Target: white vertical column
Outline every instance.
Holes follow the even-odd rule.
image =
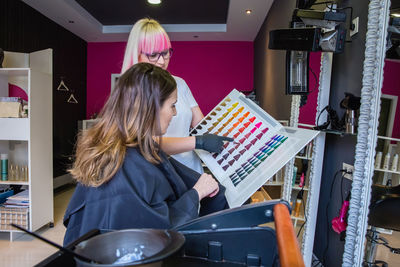
[[[294,164],[295,158],[292,158],[285,166],[285,172],[284,183],[283,187],[282,198],[290,203],[291,197],[292,187],[292,183]],[[291,114],[289,124],[290,127],[297,127],[298,125],[299,114],[300,102],[300,95],[293,95],[292,97],[291,110]]]
[[[304,260],[306,266],[311,266],[312,257],[318,208],[323,161],[324,157],[325,141],[325,133],[321,133],[314,139],[314,143],[309,178],[309,191],[306,205],[305,216],[307,218],[307,222],[304,227],[302,243],[302,251]],[[327,113],[321,113],[324,108],[329,104],[330,87],[333,55],[332,53],[322,53],[321,58],[321,62],[319,82],[319,89],[317,101],[317,115],[315,124],[327,121]],[[320,117],[318,122],[318,116]]]

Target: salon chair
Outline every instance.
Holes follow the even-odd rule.
[[[386,239],[380,237],[377,228],[382,228],[395,231],[400,231],[400,185],[394,187],[379,185],[373,185],[372,190],[371,201],[368,222],[370,228],[367,232],[367,242],[364,266],[371,267],[380,266],[384,267],[388,266],[386,262],[378,260],[375,260],[377,245],[381,244],[389,248],[392,253],[400,254],[400,249],[390,247]]]
[[[161,267],[184,267],[189,266],[204,267],[237,267],[241,266],[304,267],[304,263],[290,217],[290,205],[284,200],[272,200],[265,202],[247,205],[218,212],[198,218],[171,230],[177,231],[183,234],[185,238],[185,242],[182,248],[176,254],[164,259]],[[76,266],[74,258],[60,250],[38,264],[37,267],[53,267]],[[81,242],[113,230],[94,229],[71,243],[66,247],[72,250]],[[275,228],[259,225],[274,221]]]

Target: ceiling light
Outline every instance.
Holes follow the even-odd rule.
[[[156,5],[161,3],[161,0],[147,0],[148,3]]]
[[[400,17],[400,14],[398,13],[397,13],[390,14],[394,17]]]
[[[252,10],[251,9],[247,9],[245,12],[247,13],[245,14],[251,14],[252,12]]]

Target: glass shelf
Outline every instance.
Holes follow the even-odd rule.
[[[323,130],[319,130],[319,131],[324,132],[329,134],[333,134],[341,136],[341,137],[346,136],[357,136],[357,133],[348,133],[341,131],[333,130],[327,129],[329,130],[324,129]]]
[[[324,132],[329,134],[333,134],[342,136],[357,136],[358,133],[357,132],[353,133],[348,133],[341,131],[333,130],[327,129],[329,130],[324,129],[323,130],[319,130],[319,131]],[[385,136],[377,136],[378,139],[381,139],[393,141],[400,141],[400,139],[398,138],[389,137]]]

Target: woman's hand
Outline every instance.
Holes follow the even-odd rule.
[[[230,142],[234,140],[233,138],[215,135],[216,134],[205,134],[203,135],[195,136],[196,138],[195,148],[197,149],[201,149],[205,150],[209,152],[215,152],[219,153],[222,151],[224,143],[223,141],[228,141]]]
[[[193,187],[197,192],[199,196],[199,200],[201,200],[206,197],[212,197],[216,195],[219,191],[219,189],[218,182],[210,175],[205,173],[203,174],[202,174],[197,182]]]

